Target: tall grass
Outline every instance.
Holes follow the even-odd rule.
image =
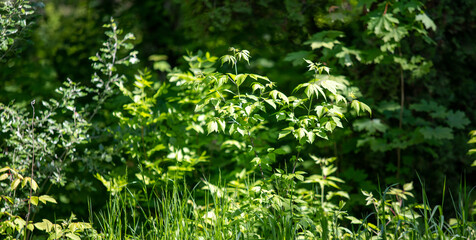
[[[431,206],[425,192],[423,182],[421,195],[422,203],[417,203],[409,196],[407,200],[392,194],[392,186],[383,190],[375,200],[374,210],[363,220],[356,220],[351,223],[337,214],[322,213],[323,209],[313,212],[314,216],[298,216],[291,209],[298,207],[291,201],[283,208],[277,209],[265,204],[266,200],[246,193],[251,192],[250,185],[240,189],[226,188],[219,184],[215,186],[205,181],[206,190],[200,189],[187,190],[185,183],[181,184],[177,181],[162,188],[144,188],[140,195],[127,189],[110,197],[104,209],[97,213],[92,213],[91,222],[97,229],[97,233],[89,239],[211,239],[215,240],[230,239],[274,239],[278,240],[291,239],[404,239],[412,240],[423,239],[476,239],[476,225],[471,210],[471,195],[474,189],[468,190],[463,182],[456,196],[451,195],[455,218],[450,220],[443,215],[445,191],[441,205]],[[259,205],[262,209],[253,208]],[[238,195],[235,191],[242,192]]]

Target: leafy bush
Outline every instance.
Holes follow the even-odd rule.
[[[0,183],[2,211],[0,215],[0,236],[10,239],[42,237],[46,239],[315,239],[395,239],[476,238],[472,192],[463,182],[453,203],[455,218],[445,219],[444,211],[446,184],[441,205],[432,209],[422,180],[421,203],[412,195],[413,183],[394,184],[382,191],[360,190],[368,207],[360,210],[362,217],[354,217],[346,207],[351,197],[342,178],[338,176],[339,155],[335,141],[353,134],[359,135],[357,146],[369,145],[371,150],[385,152],[396,149],[397,155],[396,179],[388,176],[387,181],[398,180],[400,173],[401,150],[411,146],[442,146],[442,140],[453,138],[452,132],[469,124],[464,112],[451,110],[432,101],[412,102],[405,111],[404,71],[408,71],[410,79],[421,77],[429,71],[432,63],[419,56],[406,57],[401,45],[411,34],[431,43],[426,30],[436,28],[418,0],[407,6],[397,0],[373,4],[366,20],[372,49],[360,50],[348,48],[336,39],[344,36],[342,31],[326,31],[315,34],[307,43],[314,49],[324,48],[320,56],[326,63],[312,62],[313,53],[297,52],[285,57],[295,65],[307,63],[308,72],[297,75],[298,83],[293,89],[284,89],[261,73],[251,73],[253,63],[250,51],[231,47],[228,54],[218,57],[206,52],[189,53],[183,58],[187,66],[186,70],[171,67],[163,55],[150,56],[155,68],[162,71],[167,81],[157,81],[154,73],[147,69],[136,71],[133,65],[140,61],[131,41],[136,40],[133,34],[124,34],[112,18],[106,26],[106,38],[97,54],[90,58],[94,72],[89,83],[83,84],[68,79],[56,91],[60,98],[31,100],[30,106],[20,103],[0,104],[0,121],[2,125]],[[373,113],[369,106],[357,98],[362,94],[342,76],[332,74],[329,65],[353,66],[352,57],[363,64],[393,63],[400,74],[400,104],[382,102]],[[60,191],[87,186],[91,189],[100,181],[110,197],[99,212],[92,213],[100,200],[89,201],[90,219],[78,221],[73,213],[64,219],[35,219],[36,215],[43,216],[44,205],[57,204],[54,188]],[[2,42],[7,49],[12,48],[15,31],[27,26],[21,22],[29,16],[27,1],[7,2],[3,3],[2,30]],[[286,9],[296,21],[304,22],[292,1],[286,1]],[[334,157],[316,147],[334,144]],[[398,120],[400,126],[391,128],[389,123],[392,118]],[[382,118],[358,119],[367,114]],[[421,148],[436,156],[432,147]],[[367,12],[371,6],[362,6]]]

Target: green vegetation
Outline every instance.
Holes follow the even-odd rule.
[[[0,2],[0,149],[0,239],[375,239],[476,239],[476,198],[474,180],[475,107],[474,94],[476,87],[471,71],[476,51],[471,43],[476,4],[462,1],[371,0],[361,1],[329,0],[242,1],[174,0],[152,1],[58,1],[13,0]]]

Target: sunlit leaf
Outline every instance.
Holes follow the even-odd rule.
[[[21,179],[18,178],[14,180],[11,184],[11,189],[14,190],[16,189],[21,182]]]
[[[420,13],[422,14],[418,14],[415,18],[415,20],[420,21],[423,23],[426,29],[430,29],[430,28],[434,31],[436,31],[437,27],[433,20],[428,17],[425,13]]]
[[[38,196],[31,196],[30,201],[33,205],[37,206],[38,204],[38,200],[39,200]]]
[[[218,132],[218,123],[216,121],[212,121],[208,123],[207,126],[208,134],[212,133],[213,132]]]
[[[357,119],[353,124],[354,128],[359,131],[365,130],[366,131],[370,134],[373,134],[377,132],[381,132],[383,133],[387,131],[388,127],[387,125],[382,123],[380,119]]]
[[[39,200],[45,204],[47,203],[45,202],[50,202],[55,204],[57,203],[55,199],[52,197],[48,195],[43,195],[39,197]]]

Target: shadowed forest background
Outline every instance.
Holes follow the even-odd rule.
[[[387,186],[400,186],[413,181],[416,203],[427,199],[430,205],[447,205],[441,212],[447,219],[459,217],[451,207],[457,195],[470,190],[476,184],[474,156],[467,154],[474,145],[469,143],[471,130],[476,129],[476,82],[473,71],[476,60],[476,1],[450,0],[433,1],[281,0],[234,1],[192,0],[73,0],[30,1],[35,13],[27,17],[28,25],[17,35],[10,49],[1,52],[0,77],[0,103],[18,110],[26,118],[32,113],[31,101],[36,100],[35,112],[40,115],[42,101],[67,95],[57,90],[69,79],[83,87],[95,89],[95,72],[109,74],[98,63],[102,60],[97,53],[107,38],[101,25],[114,22],[125,33],[134,33],[130,40],[136,51],[127,56],[128,65],[119,65],[110,71],[120,73],[118,84],[93,97],[86,95],[74,98],[74,111],[65,110],[51,117],[60,123],[81,108],[93,113],[86,116],[84,137],[73,147],[60,143],[34,166],[40,191],[56,199],[57,204],[42,206],[33,220],[66,218],[73,212],[79,220],[86,221],[109,205],[106,190],[114,195],[128,187],[151,193],[167,187],[173,179],[190,192],[203,186],[215,195],[211,184],[235,186],[242,180],[268,182],[277,193],[291,186],[301,186],[296,175],[291,177],[292,183],[276,181],[276,174],[306,172],[306,181],[321,184],[318,180],[307,179],[309,175],[320,174],[326,179],[322,166],[330,163],[308,157],[333,158],[331,174],[342,180],[337,195],[347,195],[343,209],[358,218],[365,218],[369,210],[364,208],[368,196],[362,195],[361,190],[382,192]],[[362,106],[343,112],[345,116],[333,122],[329,133],[306,138],[297,129],[287,136],[285,110],[263,113],[267,125],[256,124],[256,135],[228,132],[230,118],[226,118],[226,131],[220,120],[210,121],[186,112],[197,110],[206,93],[222,86],[206,88],[183,88],[187,71],[197,77],[196,69],[206,69],[200,74],[213,72],[250,73],[267,77],[286,97],[295,94],[294,88],[316,76],[324,75],[328,66],[332,80],[344,86],[342,95],[349,106],[355,98],[372,109],[365,114]],[[0,167],[15,167],[29,177],[31,163],[19,164],[10,158],[12,149],[8,130],[0,132]],[[132,202],[152,207],[146,195],[131,190]],[[237,57],[242,62],[228,65],[226,60],[211,57],[226,55]],[[131,104],[132,94],[145,99],[141,106]],[[65,149],[69,152],[63,163],[53,160]],[[313,71],[306,73],[310,66],[306,59],[319,64]],[[262,159],[257,155],[267,151],[274,154]],[[274,96],[275,104],[284,103],[284,98]],[[193,196],[198,199],[209,194],[202,191]],[[474,200],[474,193],[469,193],[470,206]],[[17,211],[25,214],[24,206],[19,205]],[[337,105],[339,99],[324,98]],[[134,80],[150,85],[148,90]],[[221,128],[231,136],[219,135]],[[242,89],[257,90],[249,84]],[[39,126],[38,134],[48,129]],[[325,94],[335,93],[331,86]],[[203,89],[199,96],[193,89]],[[103,104],[95,110],[94,102]],[[316,100],[322,99],[316,89]],[[124,52],[129,51],[129,46],[124,45]]]

